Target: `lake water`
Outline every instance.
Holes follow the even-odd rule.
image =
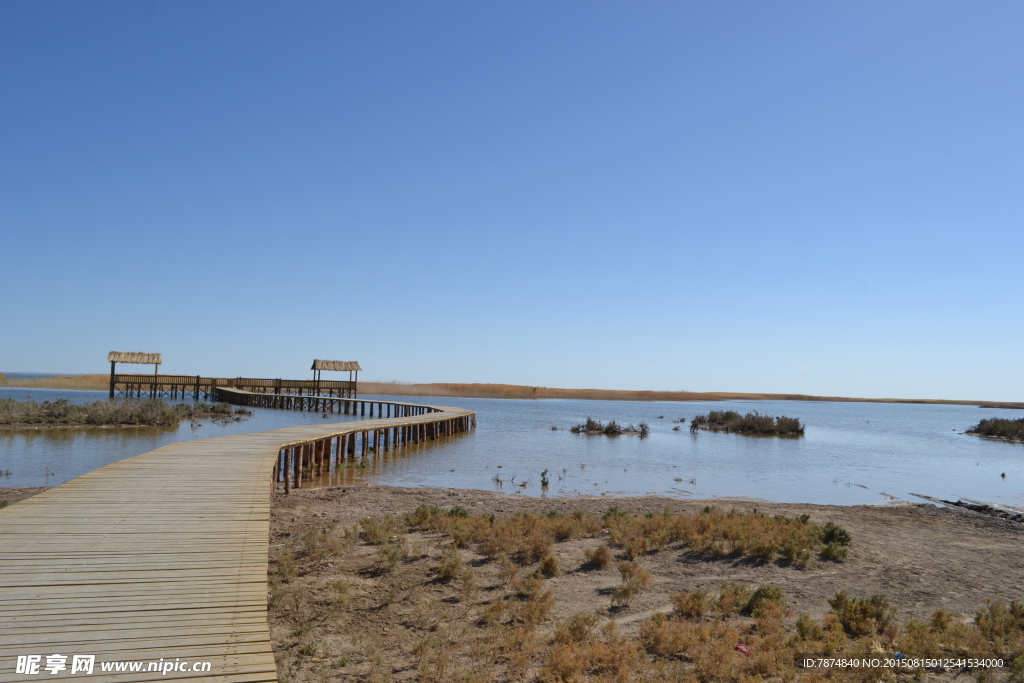
[[[734,401],[709,403],[518,400],[394,397],[398,400],[469,408],[478,411],[478,427],[474,431],[371,458],[367,467],[342,469],[323,481],[335,484],[366,480],[397,486],[431,486],[500,490],[512,495],[641,495],[649,493],[687,498],[739,496],[777,501],[834,504],[884,503],[894,500],[915,500],[913,493],[949,499],[961,497],[1020,506],[1024,501],[1024,446],[989,441],[961,433],[985,417],[1021,418],[1024,410],[983,409],[973,406],[780,401]],[[267,430],[293,425],[344,421],[345,416],[257,409],[249,420],[222,426],[207,422],[200,427],[111,429],[0,431],[0,473],[0,486],[34,486],[58,484],[104,465],[176,441]],[[796,439],[760,438],[702,432],[694,435],[673,420],[720,409],[799,417],[807,426],[805,437]],[[606,422],[613,419],[624,425],[645,422],[652,428],[649,438],[572,435],[568,427],[589,417]],[[0,388],[0,397],[89,401],[106,398],[105,392],[73,392]],[[551,484],[545,492],[540,487],[541,471],[548,469]]]

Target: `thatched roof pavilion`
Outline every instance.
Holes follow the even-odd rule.
[[[317,371],[357,371],[361,370],[359,363],[355,361],[320,360],[318,359],[313,361],[312,370]]]
[[[330,371],[349,371],[349,382],[357,382],[358,378],[358,372],[362,369],[357,361],[343,361],[315,359],[312,364],[313,376],[314,381],[319,383],[320,379],[321,372],[325,370]],[[317,393],[319,393],[319,384],[317,386]]]
[[[117,362],[135,364],[147,364],[158,365],[162,363],[162,354],[158,353],[123,352],[111,351],[108,355],[108,362],[116,363]]]

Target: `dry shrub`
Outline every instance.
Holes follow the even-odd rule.
[[[408,553],[408,549],[403,538],[402,540],[387,543],[378,547],[377,556],[382,570],[386,572],[393,571],[406,557]]]
[[[523,600],[511,602],[508,610],[509,616],[512,621],[521,623],[532,627],[550,618],[555,602],[553,594],[550,590],[542,589],[529,595]]]
[[[315,527],[307,531],[300,536],[301,555],[311,560],[316,561],[339,554],[344,548],[344,542],[338,537],[333,535],[334,525],[330,525],[326,527]]]
[[[556,643],[564,644],[581,642],[589,639],[600,617],[595,613],[574,613],[568,620],[556,624],[554,639]]]
[[[619,635],[615,630],[614,623],[610,621],[602,630],[601,639],[587,639],[569,642],[558,642],[550,648],[540,679],[553,683],[579,683],[590,680],[629,681],[634,679],[635,669],[643,664],[641,651],[638,644]]]
[[[785,598],[782,590],[777,587],[768,585],[760,585],[753,593],[744,606],[743,611],[757,617],[777,609],[781,609],[785,604]]]
[[[651,573],[635,562],[623,561],[618,564],[618,569],[624,583],[634,582],[640,589],[648,589],[653,581]]]
[[[652,619],[641,626],[640,633],[640,640],[648,652],[654,655],[669,657],[685,656],[694,659],[714,643],[721,642],[733,649],[739,642],[739,633],[734,626],[725,621],[717,621],[702,622],[672,619],[661,613],[656,613]]]
[[[681,592],[672,596],[672,598],[676,613],[685,618],[698,618],[704,615],[710,608],[710,601],[706,591],[701,590],[690,592]]]
[[[670,544],[680,542],[700,553],[711,555],[734,554],[758,557],[771,562],[781,556],[786,562],[798,564],[806,563],[823,538],[824,529],[805,518],[790,519],[780,515],[772,517],[756,512],[740,513],[735,510],[725,513],[709,506],[699,515],[675,515],[668,511],[637,517],[614,508],[603,517],[613,545],[623,548],[632,560],[648,552],[660,550]],[[842,559],[843,552],[834,552],[834,559]]]
[[[470,568],[466,568],[460,575],[461,583],[461,592],[463,600],[468,601],[474,599],[479,592],[479,588],[474,570]]]
[[[549,554],[543,558],[540,564],[540,571],[547,576],[552,577],[561,575],[561,569],[557,557],[551,554]]]
[[[498,577],[503,585],[513,584],[517,581],[521,566],[504,557],[499,564],[499,570]]]
[[[390,516],[387,516],[382,519],[378,518],[368,518],[361,521],[362,535],[364,540],[374,545],[383,545],[389,543],[394,536],[405,533],[405,529],[398,520]]]
[[[444,549],[437,565],[435,569],[435,573],[441,581],[449,582],[457,578],[462,574],[464,565],[457,549],[453,546],[449,546]]]
[[[637,582],[630,581],[617,587],[612,594],[611,599],[612,606],[625,607],[630,606],[634,598],[643,590]]]
[[[850,598],[847,592],[843,590],[836,593],[828,602],[843,628],[849,634],[855,636],[862,636],[872,634],[880,634],[890,627],[894,621],[896,610],[890,606],[888,599],[882,595],[875,595],[865,598]]]
[[[585,561],[581,568],[585,570],[595,570],[604,569],[608,567],[613,559],[611,551],[607,545],[602,545],[596,548],[584,551]]]
[[[720,612],[725,616],[734,613],[738,613],[745,610],[751,596],[751,591],[748,587],[738,583],[732,582],[728,582],[721,585],[717,606]]]

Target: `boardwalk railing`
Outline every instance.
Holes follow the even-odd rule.
[[[218,388],[217,399],[236,405],[321,411],[333,410],[347,414],[376,415],[383,419],[350,423],[331,433],[315,438],[282,445],[274,470],[272,490],[283,488],[286,495],[293,487],[300,488],[304,477],[319,477],[325,472],[343,466],[347,460],[381,454],[405,444],[419,443],[476,428],[476,415],[474,411],[375,399],[357,399],[261,394],[230,388]]]
[[[357,396],[357,383],[353,381],[298,380],[247,378],[220,378],[184,375],[137,374],[111,374],[110,379],[109,397],[134,397],[213,399],[218,388],[235,388],[254,393],[309,395],[352,398]]]

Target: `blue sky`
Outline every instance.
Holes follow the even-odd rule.
[[[107,350],[161,351],[167,372],[304,377],[313,357],[360,360],[366,379],[513,383],[550,386],[1024,400],[1021,357],[1024,230],[1024,4],[1007,2],[715,3],[544,2],[509,3],[7,2],[0,4],[0,213],[3,301],[0,371],[104,372]]]

